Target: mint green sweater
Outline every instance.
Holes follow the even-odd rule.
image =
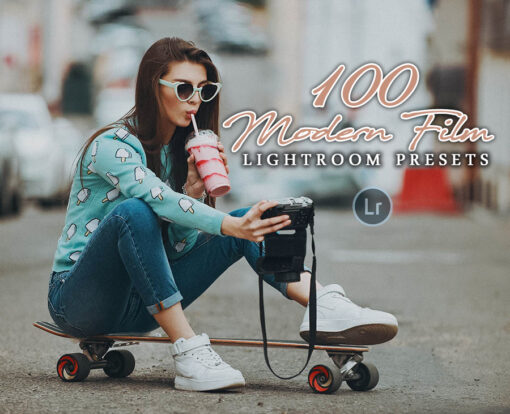
[[[192,248],[198,235],[197,229],[212,234],[221,235],[221,224],[226,214],[194,199],[177,192],[172,187],[170,176],[170,160],[167,154],[169,150],[168,146],[164,146],[161,152],[162,166],[161,177],[157,177],[147,166],[146,156],[140,141],[126,130],[121,128],[112,128],[97,137],[88,148],[84,157],[82,173],[83,185],[80,180],[79,164],[74,175],[64,227],[58,242],[53,264],[53,271],[59,272],[70,269],[77,260],[93,232],[98,226],[103,218],[119,203],[129,198],[138,198],[144,200],[161,219],[169,222],[168,230],[169,244],[166,249],[169,260],[177,259]]]

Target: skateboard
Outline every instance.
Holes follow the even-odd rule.
[[[85,338],[76,338],[66,333],[55,324],[39,321],[32,325],[53,335],[78,341],[82,352],[67,354],[60,357],[57,363],[57,374],[64,382],[76,382],[85,380],[89,374],[91,369],[103,369],[107,376],[121,378],[129,376],[135,368],[135,359],[132,353],[126,350],[109,350],[115,348],[136,345],[143,342],[162,343],[172,343],[167,336],[146,336],[138,334],[110,334]],[[325,351],[334,363],[330,365],[319,364],[312,367],[308,375],[308,384],[315,393],[328,394],[336,392],[344,380],[353,391],[368,391],[377,385],[379,378],[378,370],[372,363],[362,362],[364,353],[370,349],[365,346],[337,345],[315,345],[315,350]],[[263,341],[258,339],[210,338],[211,345],[223,346],[263,347]],[[308,343],[300,341],[268,340],[267,347],[308,350]]]

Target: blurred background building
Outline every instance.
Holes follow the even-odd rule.
[[[510,0],[385,0],[323,0],[319,2],[287,0],[145,0],[141,1],[125,0],[0,0],[0,143],[5,142],[0,160],[0,211],[5,214],[19,211],[21,198],[33,199],[46,206],[64,201],[78,148],[95,129],[119,118],[134,104],[134,83],[141,56],[152,42],[164,36],[177,36],[191,40],[207,50],[220,71],[223,80],[221,120],[248,108],[260,115],[273,108],[281,116],[293,114],[292,132],[300,126],[327,126],[337,112],[344,116],[343,126],[382,126],[396,136],[390,143],[324,144],[318,143],[287,147],[289,151],[383,152],[385,162],[383,168],[297,168],[242,167],[239,153],[230,155],[232,189],[231,198],[241,203],[255,202],[260,198],[307,194],[319,203],[348,204],[360,188],[374,184],[388,191],[399,202],[410,196],[405,185],[422,189],[428,200],[441,190],[435,203],[417,201],[410,210],[444,211],[441,202],[463,209],[480,207],[495,214],[510,215],[510,144],[509,135],[510,81]],[[487,127],[497,138],[489,144],[439,144],[431,139],[424,139],[417,151],[489,151],[492,163],[488,168],[445,168],[439,175],[431,169],[394,168],[391,154],[406,149],[414,124],[399,118],[401,111],[430,107],[460,109],[470,116],[471,126]],[[313,109],[311,91],[342,62],[349,72],[366,62],[379,62],[385,72],[403,62],[413,62],[420,70],[420,87],[404,105],[390,111],[373,102],[357,110],[350,110],[341,103],[337,85],[324,109]],[[233,143],[245,127],[239,123],[221,131],[225,144]],[[263,151],[278,150],[276,145],[267,144]],[[255,152],[253,141],[244,148]]]

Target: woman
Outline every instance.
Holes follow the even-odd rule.
[[[94,134],[85,144],[72,185],[64,229],[58,242],[49,289],[48,305],[51,316],[58,325],[71,334],[80,337],[116,332],[148,332],[161,326],[173,343],[170,347],[176,366],[175,388],[200,391],[244,386],[242,374],[225,363],[212,349],[207,334],[196,335],[182,311],[198,297],[232,264],[244,256],[254,270],[263,236],[291,224],[288,215],[261,220],[261,214],[278,203],[263,200],[253,206],[226,214],[215,209],[215,200],[205,196],[204,185],[196,169],[193,155],[188,157],[184,149],[184,139],[191,131],[191,113],[195,114],[200,129],[212,129],[218,135],[219,101],[219,75],[207,53],[195,47],[193,43],[176,38],[164,38],[151,45],[141,61],[136,86],[135,106],[124,118]],[[348,300],[339,285],[318,286],[318,329],[321,336],[329,341],[376,343],[391,339],[397,332],[397,323],[393,315],[358,307]],[[307,306],[310,273],[303,269],[301,281],[289,284],[276,282],[271,274],[264,279],[287,297]],[[229,169],[223,147],[220,143],[221,157]],[[300,331],[308,331],[306,314]]]

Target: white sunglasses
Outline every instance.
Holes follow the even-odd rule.
[[[177,82],[170,82],[163,79],[159,79],[159,83],[168,87],[173,88],[177,98],[181,101],[185,102],[191,99],[194,95],[196,91],[198,91],[200,98],[203,102],[208,102],[215,98],[223,85],[220,83],[209,82],[201,87],[194,87],[191,83],[179,81]]]

